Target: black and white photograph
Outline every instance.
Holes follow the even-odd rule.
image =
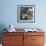
[[[35,22],[35,5],[18,5],[17,8],[17,22]]]

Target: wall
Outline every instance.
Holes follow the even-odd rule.
[[[6,26],[10,24],[12,24],[17,28],[23,28],[36,27],[40,27],[38,26],[45,28],[46,28],[46,20],[45,22],[46,18],[46,7],[45,3],[46,5],[46,0],[2,0],[0,1],[1,3],[1,8],[0,21],[0,26],[2,24]],[[25,5],[33,5],[34,3],[35,7],[35,23],[17,23],[17,5],[22,5],[20,4]]]

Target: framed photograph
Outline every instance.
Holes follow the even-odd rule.
[[[26,23],[33,22],[31,23],[35,22],[35,5],[18,5],[17,8],[17,22]]]

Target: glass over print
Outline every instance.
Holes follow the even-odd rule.
[[[17,8],[17,22],[35,22],[35,5],[18,5]]]

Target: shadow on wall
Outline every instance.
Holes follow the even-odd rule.
[[[3,36],[2,32],[4,32],[7,31],[2,29],[6,28],[4,24],[0,24],[0,43],[2,43],[2,36]]]

